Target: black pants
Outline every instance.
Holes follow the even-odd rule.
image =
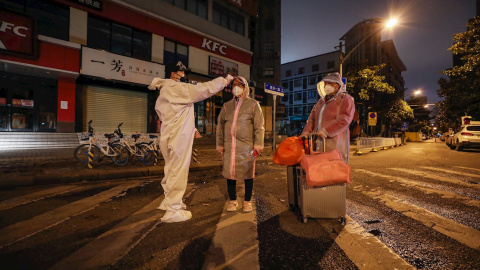
[[[237,199],[236,190],[236,180],[227,179],[227,185],[229,197],[230,201],[231,199],[232,201]],[[245,186],[245,196],[244,200],[246,201],[250,201],[252,196],[253,188],[253,179],[246,179],[244,180]]]

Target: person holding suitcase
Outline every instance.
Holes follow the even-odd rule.
[[[306,137],[310,133],[315,133],[323,139],[326,139],[326,152],[338,149],[344,162],[348,164],[348,158],[350,143],[349,125],[352,121],[355,112],[354,99],[346,92],[346,88],[339,73],[329,73],[317,85],[318,92],[321,98],[314,106],[312,110],[305,126],[302,132],[302,137]]]
[[[253,180],[255,176],[255,165],[256,157],[263,151],[264,145],[264,120],[262,111],[258,102],[254,99],[248,97],[249,93],[249,87],[245,78],[241,77],[236,77],[232,82],[232,92],[235,98],[225,103],[218,117],[216,140],[216,150],[222,155],[223,161],[223,175],[227,180],[227,188],[230,201],[227,206],[227,211],[236,211],[238,206],[236,191],[236,181],[244,181],[245,185],[245,195],[243,205],[243,211],[248,212],[252,211],[252,207],[251,200],[253,188]]]

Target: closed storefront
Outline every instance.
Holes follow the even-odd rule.
[[[56,131],[57,119],[57,108],[56,104],[57,98],[57,80],[2,72],[0,73],[1,82],[0,87],[0,131],[32,131],[51,132]]]
[[[98,86],[89,85],[84,87],[83,91],[84,95],[84,105],[85,103],[83,122],[83,130],[87,130],[87,122],[93,119],[92,126],[96,132],[102,132],[111,133],[117,129],[118,124],[123,123],[122,128],[122,132],[132,132],[147,133],[147,92],[136,91]]]

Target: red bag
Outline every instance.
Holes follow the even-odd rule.
[[[317,153],[310,155],[304,155],[301,160],[301,165],[306,175],[307,184],[309,188],[325,186],[337,184],[350,183],[350,167],[341,159],[341,155],[338,149],[327,152]],[[323,144],[325,150],[325,139]]]
[[[280,143],[274,154],[273,158],[273,162],[280,165],[294,165],[299,164],[301,159],[305,152],[303,145],[302,138],[295,136],[286,138],[282,143]]]

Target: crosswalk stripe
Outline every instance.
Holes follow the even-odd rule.
[[[83,188],[75,185],[73,186],[64,186],[56,187],[32,193],[26,195],[13,198],[0,202],[0,211],[6,210],[17,206],[37,201],[53,196],[55,196],[75,191]]]
[[[100,203],[104,202],[109,199],[124,192],[124,191],[141,185],[145,182],[138,181],[122,184],[105,191],[60,207],[36,216],[30,219],[22,221],[0,229],[0,235],[3,235],[0,239],[0,248],[14,243],[27,238],[63,222],[74,216],[84,213],[96,207]]]
[[[469,170],[478,171],[480,172],[480,169],[478,168],[473,168],[461,166],[453,166],[457,168]]]
[[[421,171],[407,169],[399,168],[389,168],[387,169],[399,171],[414,175],[421,176],[427,178],[433,179],[435,180],[447,182],[455,184],[460,185],[471,187],[476,189],[480,189],[480,185],[470,183],[449,178],[436,175],[428,173]]]
[[[134,247],[160,223],[160,219],[166,211],[155,210],[164,198],[163,194],[115,226],[110,230],[104,233],[98,237],[59,262],[50,269],[101,269],[108,268],[109,265],[113,265],[130,251]],[[190,196],[195,186],[188,184],[186,191],[186,199]],[[149,227],[151,228],[145,231]]]
[[[343,228],[338,235],[333,232],[337,231],[330,223],[324,222],[319,222],[323,228],[327,231],[335,242],[345,253],[360,270],[375,269],[416,269],[384,244],[376,237],[366,231],[363,227],[348,216],[346,216],[347,223]]]
[[[478,207],[480,208],[480,201],[476,200],[450,192],[432,188],[425,184],[417,181],[413,181],[405,179],[405,178],[377,173],[362,169],[355,169],[355,171],[367,174],[378,177],[380,177],[399,182],[409,187],[416,188],[422,191],[427,194],[435,193],[439,194],[444,198],[454,198],[463,201],[467,205]]]
[[[426,169],[438,171],[445,172],[453,174],[457,174],[459,175],[471,177],[480,178],[480,175],[476,174],[472,174],[468,173],[454,171],[440,168],[426,166],[420,167]]]
[[[390,194],[384,190],[377,190],[373,189],[367,190],[361,185],[357,185],[352,189],[379,201],[394,210],[402,214],[420,222],[426,226],[435,230],[463,244],[475,249],[480,250],[480,242],[477,240],[480,239],[480,231],[446,218],[422,208],[406,202]]]

